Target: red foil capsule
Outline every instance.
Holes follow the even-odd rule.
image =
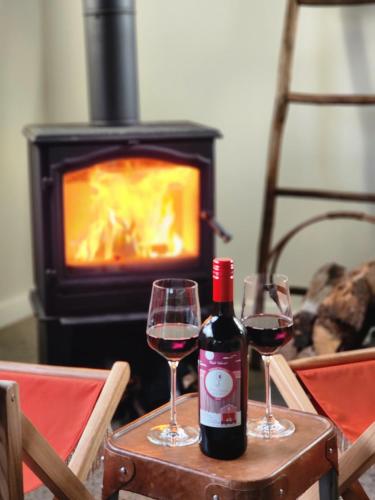
[[[213,261],[213,271],[212,275],[213,281],[213,302],[233,302],[233,284],[234,264],[232,259],[228,258],[215,258]]]

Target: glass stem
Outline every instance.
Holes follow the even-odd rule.
[[[270,368],[270,365],[271,357],[267,355],[262,355],[262,359],[264,363],[265,375],[265,384],[266,406],[266,420],[270,425],[273,421],[272,409],[271,396],[270,371],[269,366]]]
[[[172,433],[177,433],[176,407],[176,392],[177,372],[178,362],[174,361],[168,361],[170,368],[171,375],[170,390],[170,429]]]

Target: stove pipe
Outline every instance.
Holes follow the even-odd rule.
[[[83,0],[89,89],[90,117],[93,124],[129,125],[139,121],[138,83],[136,47],[135,10],[134,0]]]

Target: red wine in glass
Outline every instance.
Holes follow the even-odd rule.
[[[248,343],[262,355],[270,355],[275,353],[279,348],[283,346],[292,338],[293,332],[293,323],[291,318],[275,314],[257,314],[243,319],[243,323],[246,328],[247,332]]]
[[[170,361],[179,361],[192,352],[197,348],[197,343],[199,331],[199,327],[194,325],[177,323],[175,324],[169,323],[150,327],[147,331],[147,341],[149,346]]]

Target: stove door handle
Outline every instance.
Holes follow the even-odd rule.
[[[202,220],[206,221],[206,222],[210,228],[214,233],[214,234],[218,236],[226,243],[230,242],[232,238],[232,235],[225,230],[214,218],[212,214],[206,211],[202,211],[200,215]]]

